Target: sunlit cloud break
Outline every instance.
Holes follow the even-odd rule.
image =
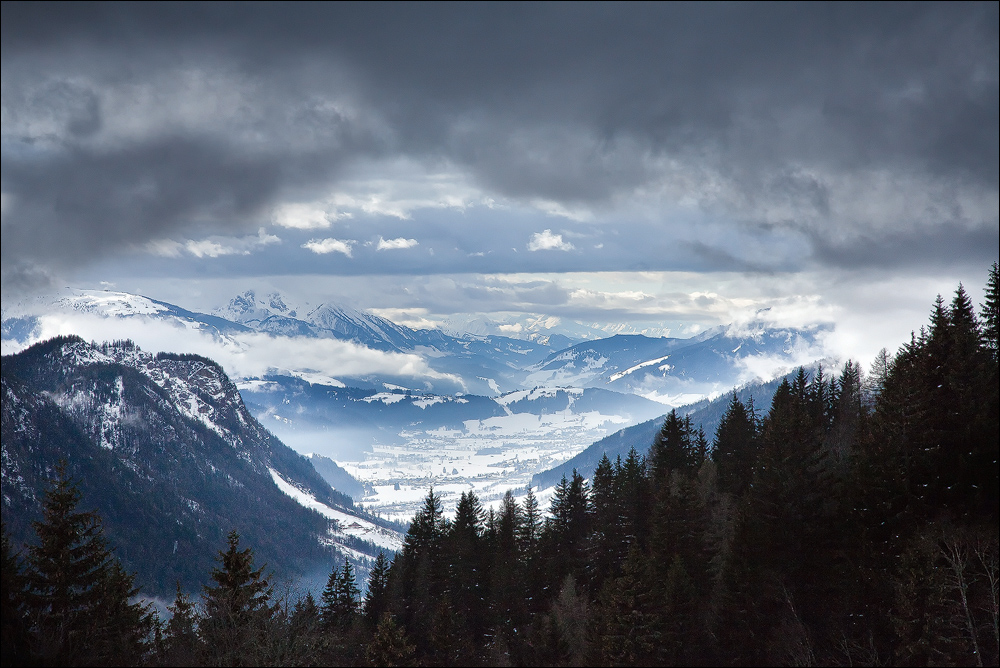
[[[550,229],[546,229],[539,233],[534,233],[527,245],[528,251],[551,250],[569,251],[575,248],[571,243],[564,241],[561,234],[553,234]]]
[[[407,249],[418,245],[420,243],[415,239],[400,238],[390,239],[385,239],[380,236],[376,249],[378,251],[398,249]]]
[[[174,258],[179,257],[186,253],[197,258],[213,258],[231,255],[249,255],[258,249],[270,245],[280,243],[281,239],[274,235],[268,234],[262,226],[258,231],[257,235],[250,235],[242,237],[210,237],[198,240],[191,239],[184,242],[180,242],[169,239],[161,239],[148,242],[145,246],[146,252],[155,255]]]
[[[330,226],[330,221],[326,216],[325,212],[302,204],[284,204],[275,209],[272,219],[275,224],[283,227],[297,229],[322,229]]]
[[[353,240],[343,240],[332,238],[324,239],[313,239],[302,245],[302,247],[311,251],[317,254],[327,254],[333,252],[342,253],[348,257],[352,257],[352,247],[356,242]]]

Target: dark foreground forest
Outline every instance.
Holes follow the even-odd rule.
[[[575,474],[561,482],[546,512],[529,492],[521,504],[509,493],[497,511],[485,511],[473,493],[462,496],[454,519],[445,518],[432,490],[411,525],[402,551],[393,558],[379,557],[362,598],[350,564],[334,569],[320,599],[277,596],[265,570],[233,532],[198,599],[178,594],[166,624],[134,600],[135,580],[118,566],[101,537],[99,517],[77,511],[78,493],[61,473],[49,492],[36,543],[19,552],[3,536],[3,664],[297,665],[996,665],[1000,656],[998,625],[998,442],[998,269],[993,264],[979,315],[961,285],[950,301],[936,300],[929,323],[894,355],[881,354],[866,375],[850,360],[836,375],[823,369],[782,383],[768,408],[733,399],[713,438],[676,413],[669,414],[653,444],[638,443],[625,460],[603,460],[589,481]]]

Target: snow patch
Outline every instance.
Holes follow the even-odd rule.
[[[123,317],[139,315],[152,315],[169,310],[165,306],[156,303],[145,297],[119,292],[92,290],[74,290],[70,296],[59,299],[55,302],[60,306],[80,312],[97,314],[109,317]]]
[[[702,400],[706,398],[711,398],[711,395],[698,394],[694,393],[666,394],[660,394],[655,391],[652,391],[639,395],[645,398],[671,407],[676,407],[685,406]]]
[[[566,361],[566,364],[558,368],[541,369],[528,374],[525,379],[524,384],[530,384],[560,386],[582,386],[599,375],[610,359],[602,355],[596,356],[589,354],[584,356],[581,366],[577,367],[577,351],[570,351],[561,354],[547,364],[549,366],[558,361]]]
[[[367,520],[333,508],[319,501],[311,494],[300,489],[287,481],[274,469],[269,467],[268,470],[276,486],[285,494],[304,507],[317,511],[325,517],[336,522],[337,528],[330,531],[332,536],[341,535],[353,536],[370,542],[380,547],[388,550],[397,551],[402,548],[402,538],[398,533],[379,526]]]
[[[345,383],[339,380],[318,372],[308,371],[289,370],[290,375],[297,377],[311,384],[318,385],[325,385],[340,388],[346,387]]]
[[[571,406],[575,397],[582,396],[584,389],[575,387],[538,387],[530,390],[519,390],[502,395],[493,399],[499,404],[505,407],[513,403],[521,402],[522,400],[533,401],[544,398],[555,398],[561,393],[569,394]]]
[[[387,405],[395,404],[404,399],[409,395],[394,392],[392,393],[379,393],[363,398],[364,402],[371,403],[379,401]]]
[[[276,382],[253,379],[254,380],[242,380],[236,383],[238,389],[242,392],[276,392],[281,389],[281,385]]]
[[[668,355],[662,357],[642,362],[629,368],[624,371],[615,373],[611,375],[608,382],[613,382],[642,368],[660,363],[671,357]],[[664,370],[662,365],[659,369]],[[669,365],[664,365],[668,368],[669,368]]]

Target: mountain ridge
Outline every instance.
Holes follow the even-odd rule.
[[[179,580],[188,590],[196,588],[231,528],[243,533],[266,561],[281,565],[286,575],[303,575],[346,555],[362,566],[381,548],[399,546],[400,535],[355,508],[349,496],[333,490],[307,459],[281,443],[248,412],[235,385],[216,363],[197,355],[144,352],[128,340],[95,346],[77,337],[59,337],[35,345],[16,355],[2,357],[3,517],[14,539],[28,540],[31,520],[38,517],[39,501],[57,461],[64,460],[81,487],[83,503],[100,511],[109,537],[126,567],[140,573],[140,583],[148,593],[168,594]],[[352,530],[336,518],[351,518]],[[314,501],[312,508],[302,501],[306,496]]]

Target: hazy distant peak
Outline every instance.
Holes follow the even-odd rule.
[[[283,313],[287,313],[294,317],[295,313],[284,303],[283,296],[276,292],[268,295],[268,306],[272,309]]]

